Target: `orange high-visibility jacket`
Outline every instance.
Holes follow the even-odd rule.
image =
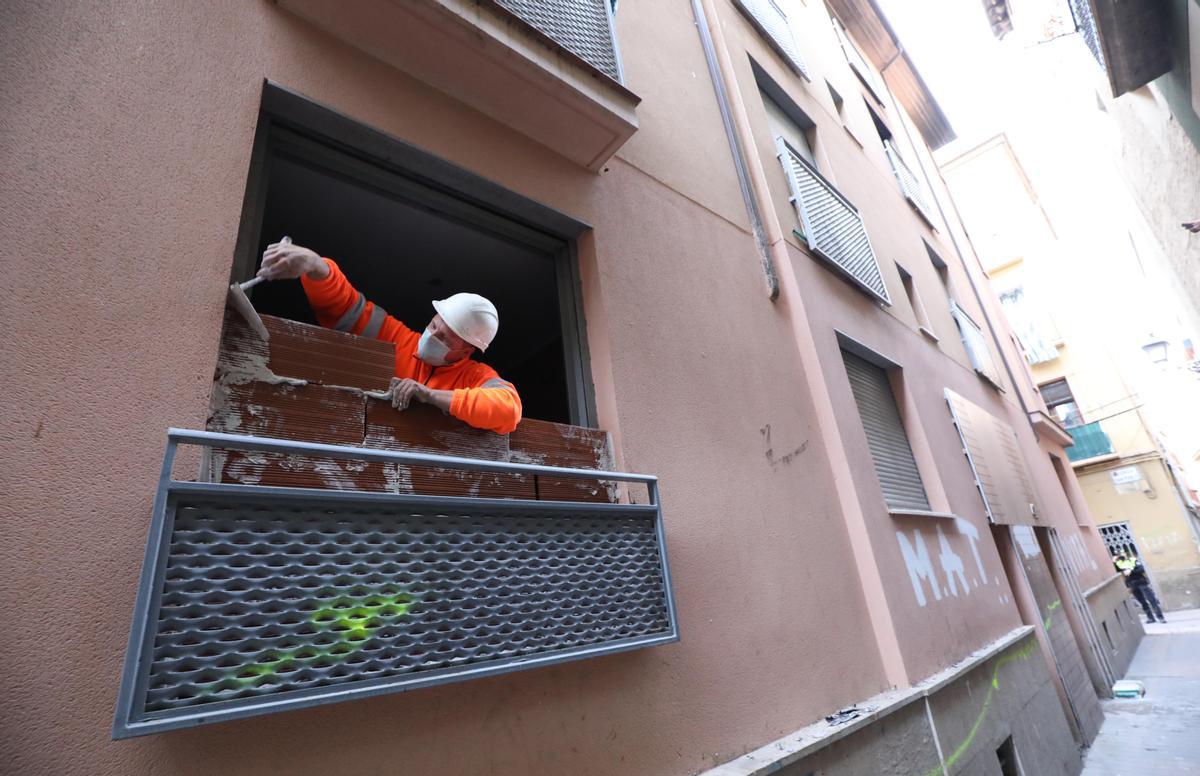
[[[412,378],[433,389],[454,391],[449,414],[473,426],[505,435],[517,427],[522,415],[521,400],[514,386],[501,378],[489,365],[467,358],[447,366],[433,367],[417,358],[417,348],[420,336],[380,307],[369,301],[353,287],[333,260],[325,258],[331,273],[323,280],[313,280],[305,275],[301,278],[305,292],[320,324],[325,327],[391,342],[396,346],[395,375],[400,378]]]

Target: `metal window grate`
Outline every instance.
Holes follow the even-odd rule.
[[[927,511],[931,509],[915,459],[885,370],[843,349],[843,358],[875,468],[887,504],[890,509],[912,509]]]
[[[737,0],[736,4],[785,61],[790,66],[806,79],[812,80],[799,51],[794,34],[785,12],[775,0]]]
[[[114,737],[125,737],[460,680],[678,640],[658,506],[422,496],[183,482],[164,478],[156,504],[118,705]],[[227,446],[230,439],[242,449],[331,454],[374,460],[434,461],[449,468],[524,469],[522,465],[172,430],[164,472],[168,472],[177,442]],[[595,472],[605,478],[644,482],[657,502],[654,477]],[[582,476],[579,470],[536,466],[560,476]]]
[[[905,162],[892,141],[886,139],[884,143],[885,151],[903,194],[918,210],[925,219],[932,224],[932,211],[929,206],[925,191],[918,178]]]
[[[1139,555],[1129,523],[1123,522],[1097,526],[1109,553],[1112,558],[1122,552],[1137,556]]]
[[[778,155],[787,175],[794,203],[810,248],[861,287],[884,302],[890,304],[890,298],[862,219],[856,208],[816,171],[810,163],[794,151],[782,138],[778,138]]]
[[[515,14],[565,48],[617,81],[622,80],[608,0],[495,0],[498,4]]]

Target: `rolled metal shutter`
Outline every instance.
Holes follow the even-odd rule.
[[[911,509],[929,511],[930,507],[916,463],[885,370],[847,351],[843,351],[842,355],[878,477],[888,507],[894,509]]]

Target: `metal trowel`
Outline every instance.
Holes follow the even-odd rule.
[[[230,285],[226,303],[242,316],[254,331],[265,341],[269,341],[269,333],[261,317],[253,306],[245,292],[267,278],[259,276],[242,283],[234,283]],[[281,243],[291,243],[290,237],[285,236],[281,239]]]

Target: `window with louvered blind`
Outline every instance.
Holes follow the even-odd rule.
[[[889,382],[886,370],[844,349],[842,353],[847,373],[885,500],[889,509],[930,511],[931,507]]]
[[[800,55],[796,40],[786,14],[776,0],[736,0],[736,5],[747,17],[783,59],[790,66],[806,79],[811,80],[806,66]]]

